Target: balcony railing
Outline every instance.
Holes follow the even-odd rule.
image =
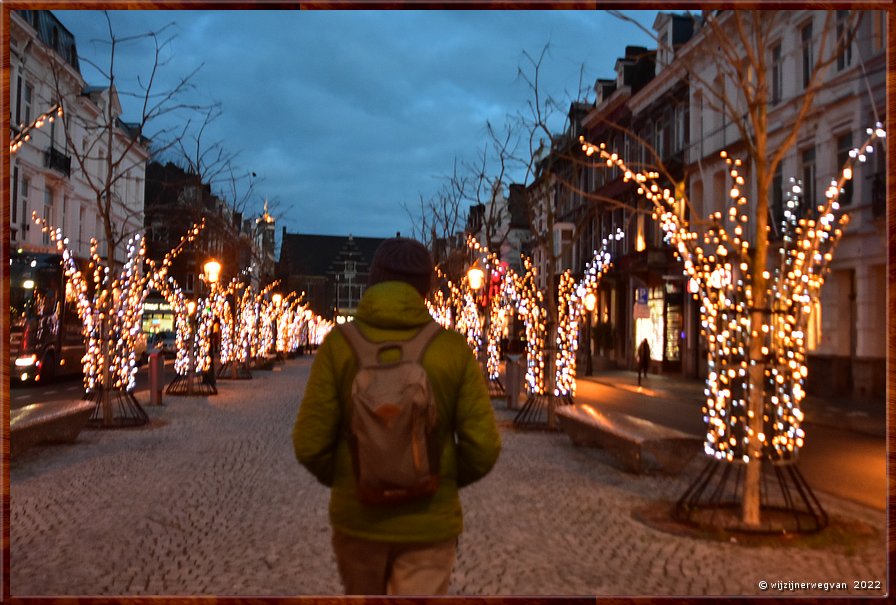
[[[68,176],[70,176],[71,170],[71,157],[52,147],[44,151],[44,167],[50,168]]]

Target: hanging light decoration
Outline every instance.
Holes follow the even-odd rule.
[[[708,228],[698,233],[682,217],[685,200],[658,185],[659,173],[631,171],[617,155],[606,150],[606,144],[594,145],[579,138],[586,156],[596,155],[622,171],[625,181],[637,184],[637,193],[653,203],[654,214],[677,256],[682,260],[694,298],[700,301],[701,334],[706,340],[708,367],[703,412],[707,430],[704,446],[707,453],[719,459],[751,461],[750,442],[761,444],[761,455],[776,462],[794,458],[804,443],[802,402],[805,397],[807,330],[809,318],[831,263],[833,251],[850,219],[848,214],[840,212],[839,197],[846,181],[852,179],[856,162],[863,162],[874,149],[874,142],[887,136],[880,123],[868,129],[866,143],[852,150],[837,179],[831,181],[821,204],[805,199],[802,183],[792,178],[781,225],[783,238],[770,266],[754,269],[751,260],[752,251],[746,235],[749,220],[740,161],[721,151],[731,182],[728,211],[710,214]],[[749,397],[751,389],[762,389],[762,430],[757,432],[750,427]],[[754,270],[761,270],[769,293],[769,307],[754,309]],[[762,371],[762,384],[751,384],[750,373],[758,365]],[[757,330],[750,316],[759,313],[763,318]],[[761,359],[750,358],[753,347],[761,352]]]

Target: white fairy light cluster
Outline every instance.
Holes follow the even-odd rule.
[[[524,324],[526,348],[526,365],[525,384],[528,395],[546,395],[546,363],[548,354],[554,354],[554,395],[571,396],[575,395],[575,360],[578,347],[578,323],[582,316],[585,294],[596,291],[600,279],[611,266],[605,240],[602,248],[587,265],[582,278],[576,283],[569,270],[562,275],[558,301],[558,328],[556,352],[547,352],[547,315],[543,293],[536,284],[537,270],[530,258],[522,256],[523,272],[521,276],[508,267],[499,268],[497,255],[490,253],[471,237],[467,245],[483,256],[488,276],[493,271],[500,271],[498,293],[490,292],[487,311],[490,315],[486,337],[486,373],[489,379],[498,379],[501,354],[501,340],[512,318],[518,317]],[[459,308],[453,328],[466,336],[471,347],[478,352],[481,346],[481,321],[469,286],[465,278],[461,281],[467,287],[460,289],[447,279],[449,294],[447,298],[439,291],[427,303],[431,315],[445,327],[451,327],[452,308]],[[620,231],[610,239],[622,238]]]
[[[178,245],[166,255],[159,266],[145,256],[145,239],[139,234],[130,239],[126,246],[126,259],[118,275],[112,275],[109,265],[98,253],[99,245],[95,238],[91,238],[88,271],[91,275],[84,275],[76,261],[61,230],[47,223],[34,212],[31,219],[50,237],[63,257],[66,277],[66,297],[75,301],[85,340],[85,354],[82,359],[84,389],[91,394],[102,390],[132,392],[136,384],[136,342],[142,330],[142,319],[144,303],[151,284],[165,276],[173,260],[186,244],[194,240],[203,226],[197,225],[184,236]]]
[[[794,180],[783,220],[783,239],[768,266],[754,269],[747,233],[749,218],[740,161],[721,151],[731,177],[728,211],[712,213],[709,227],[699,234],[681,217],[685,200],[659,184],[657,172],[640,173],[629,170],[617,153],[608,151],[605,144],[593,145],[580,138],[583,150],[589,157],[596,153],[608,166],[621,168],[625,180],[637,183],[637,192],[653,203],[655,215],[678,257],[683,260],[685,273],[698,285],[703,336],[707,344],[708,370],[703,411],[707,429],[705,451],[718,459],[751,461],[751,450],[772,461],[793,459],[804,443],[802,401],[805,396],[807,329],[813,301],[817,299],[849,215],[840,212],[839,199],[846,181],[852,179],[855,162],[863,163],[874,150],[874,142],[887,136],[881,124],[867,130],[868,139],[861,146],[852,150],[837,179],[833,179],[824,194],[824,201],[800,217],[799,208],[812,208],[816,200],[800,200],[803,190]],[[761,432],[751,429],[748,403],[752,387],[762,389],[763,407]],[[756,278],[759,270],[768,292],[768,307],[755,309],[753,290]],[[751,384],[750,371],[758,365],[762,371],[762,384]],[[751,349],[761,350],[761,359],[751,359]],[[754,316],[763,317],[754,327]]]
[[[588,262],[582,278],[575,283],[570,270],[566,270],[561,276],[558,292],[558,310],[559,318],[556,343],[557,347],[555,362],[556,377],[554,395],[573,398],[576,391],[576,357],[579,346],[579,323],[583,316],[585,295],[590,292],[595,294],[602,276],[612,267],[606,239],[600,251],[595,251],[592,260]],[[621,239],[622,235],[620,231],[612,239]]]
[[[461,300],[462,302],[461,311],[458,316],[457,323],[457,330],[466,336],[467,342],[470,347],[473,351],[479,351],[481,346],[482,332],[482,327],[476,302],[471,292],[467,291],[462,294]]]
[[[226,294],[222,293],[225,299],[224,303],[221,307],[221,334],[220,359],[222,364],[235,363],[244,363],[249,359],[246,350],[246,343],[242,338],[246,335],[242,334],[240,328],[242,323],[241,319],[243,307],[241,303],[244,299],[240,293],[242,289],[244,294],[246,285],[234,277],[227,287]]]
[[[428,311],[435,321],[445,329],[451,329],[452,323],[452,311],[448,304],[442,291],[437,289],[432,295],[432,300],[426,299],[425,301]]]
[[[465,336],[468,344],[477,356],[481,347],[482,331],[482,325],[472,289],[466,275],[462,277],[460,287],[452,281],[436,266],[436,275],[445,280],[448,291],[448,296],[441,295],[429,301],[429,305],[435,308],[429,312],[435,318],[455,317],[453,329]]]
[[[524,323],[526,343],[526,373],[525,378],[526,390],[529,395],[544,395],[546,391],[545,384],[545,364],[546,324],[547,314],[544,308],[543,294],[536,284],[537,269],[528,257],[522,257],[524,273],[505,283],[505,295],[515,302],[517,314]]]

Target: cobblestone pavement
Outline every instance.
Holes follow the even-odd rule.
[[[328,492],[294,461],[290,433],[311,361],[300,357],[248,381],[220,381],[218,397],[166,398],[164,407],[146,407],[153,424],[137,430],[83,431],[76,444],[35,447],[11,462],[11,595],[338,595],[341,589],[329,543],[330,532],[326,513]],[[470,595],[745,595],[788,596],[882,595],[853,588],[853,581],[878,581],[886,588],[885,513],[821,495],[827,512],[878,528],[872,538],[844,546],[750,546],[685,537],[657,531],[634,519],[632,511],[653,502],[675,500],[698,469],[692,464],[681,477],[636,476],[616,470],[602,450],[575,448],[563,433],[517,432],[509,426],[513,413],[496,404],[505,448],[492,474],[462,492],[466,524],[449,592]],[[848,590],[761,591],[757,585],[760,581],[845,582]]]

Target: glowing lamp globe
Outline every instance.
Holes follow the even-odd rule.
[[[221,268],[221,264],[215,260],[211,260],[206,262],[204,266],[204,273],[206,280],[210,283],[216,283],[219,279]]]
[[[474,265],[469,270],[467,274],[468,279],[470,286],[473,290],[478,290],[482,287],[484,280],[484,273],[478,266]]]
[[[588,312],[593,312],[596,306],[596,295],[592,292],[588,292],[585,296],[583,301],[585,308]]]

